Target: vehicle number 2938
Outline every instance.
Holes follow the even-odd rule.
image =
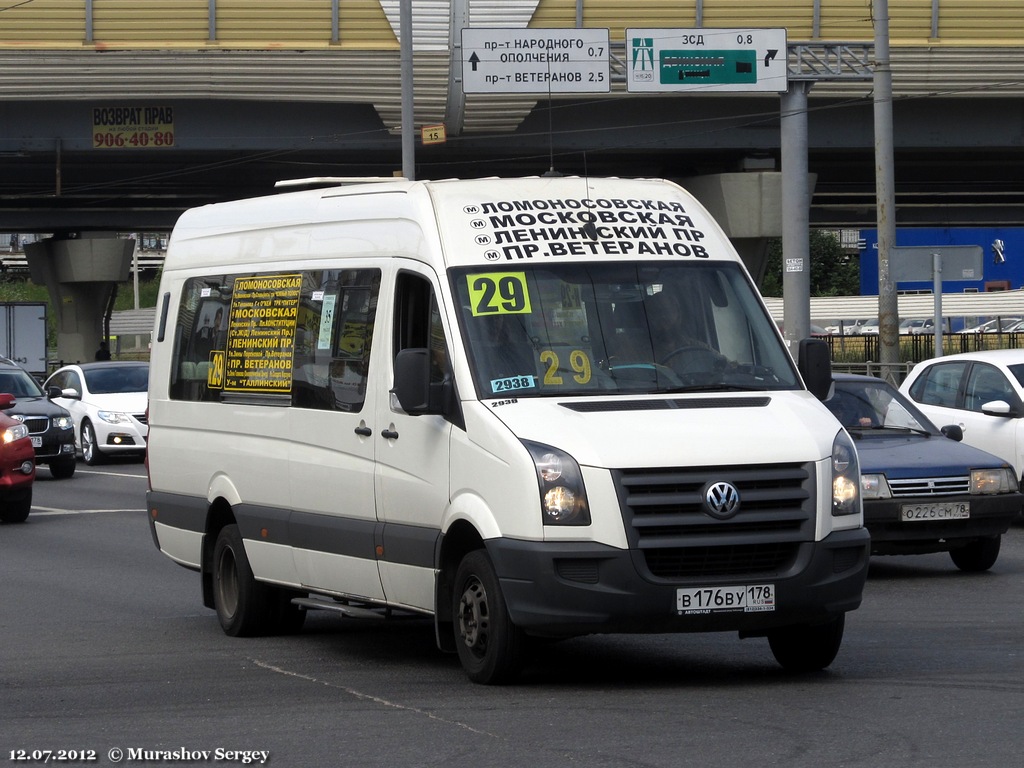
[[[677,611],[679,615],[692,614],[703,614],[721,612],[751,612],[774,611],[776,595],[773,583],[741,586],[683,588],[677,589]]]

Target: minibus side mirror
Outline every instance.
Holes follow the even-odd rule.
[[[405,412],[411,415],[416,415],[429,412],[430,402],[430,363],[429,350],[425,348],[409,348],[400,351],[396,357],[394,367],[394,386],[392,392]]]
[[[820,339],[808,338],[800,341],[798,348],[798,369],[809,391],[819,399],[823,401],[827,399],[830,393],[832,384],[832,376],[830,352],[828,344]]]

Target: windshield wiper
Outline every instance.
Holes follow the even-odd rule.
[[[710,384],[699,384],[676,387],[658,390],[658,393],[667,394],[674,394],[692,392],[713,392],[740,391],[749,392],[751,391],[762,392],[766,391],[764,386],[755,386],[719,383],[712,383]]]
[[[929,431],[908,426],[884,425],[874,425],[870,426],[854,425],[852,426],[846,426],[847,430],[872,431],[903,431],[910,432],[928,437],[934,436]]]

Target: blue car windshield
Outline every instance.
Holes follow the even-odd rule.
[[[905,397],[896,389],[884,381],[864,378],[855,380],[842,379],[836,380],[833,395],[824,403],[847,430],[898,429],[939,435],[939,430]]]
[[[452,270],[450,276],[458,307],[460,325],[479,397],[683,392],[688,391],[793,389],[801,383],[776,329],[741,266],[731,262],[664,262],[523,264]]]

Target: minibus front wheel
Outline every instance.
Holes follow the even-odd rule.
[[[453,597],[454,632],[458,655],[464,669],[472,681],[484,684],[499,684],[509,682],[517,676],[522,663],[524,640],[523,633],[510,619],[497,575],[487,553],[478,549],[467,553],[457,569]]]

